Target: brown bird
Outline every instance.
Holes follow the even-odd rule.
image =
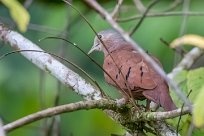
[[[176,109],[176,107],[171,98],[169,94],[169,89],[167,84],[165,81],[154,69],[141,55],[138,51],[134,49],[132,45],[125,41],[121,35],[117,32],[113,30],[106,30],[98,33],[99,38],[103,41],[104,46],[100,41],[96,35],[93,46],[88,53],[89,54],[94,51],[104,51],[104,61],[103,68],[109,75],[109,76],[104,72],[105,81],[110,84],[118,88],[119,89],[123,89],[126,93],[130,95],[128,90],[131,90],[132,96],[137,100],[141,100],[146,99],[150,100],[163,107],[165,111],[168,111]],[[162,67],[158,59],[152,56],[151,57]],[[107,47],[105,49],[104,45]],[[111,75],[112,79],[109,77]]]

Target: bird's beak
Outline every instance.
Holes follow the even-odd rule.
[[[97,45],[94,44],[90,50],[89,49],[88,55],[92,53],[93,51],[97,49]]]
[[[88,55],[92,53],[95,49],[94,46],[89,50]]]

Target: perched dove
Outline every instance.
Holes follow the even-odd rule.
[[[165,81],[154,69],[141,55],[138,51],[134,49],[132,45],[125,41],[119,33],[113,30],[106,30],[98,33],[98,37],[96,35],[93,46],[88,54],[94,51],[103,51],[104,55],[104,61],[103,68],[109,75],[104,72],[105,81],[121,90],[121,89],[131,96],[128,91],[130,90],[134,99],[139,100],[148,99],[163,107],[165,111],[170,111],[176,109],[176,107],[171,98],[169,93],[169,89],[167,84]],[[151,56],[157,63],[161,66],[160,62],[155,57]],[[103,41],[104,45],[100,42],[99,38]],[[111,75],[112,79],[109,77]],[[105,49],[104,44],[106,47]]]

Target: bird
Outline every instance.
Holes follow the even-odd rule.
[[[142,100],[147,99],[148,101],[152,101],[163,108],[165,111],[169,111],[174,110],[177,108],[172,99],[169,93],[169,88],[167,83],[161,76],[152,66],[149,62],[147,62],[141,54],[129,43],[124,39],[120,33],[115,30],[111,29],[100,31],[94,39],[94,43],[88,54],[90,54],[94,51],[102,51],[104,54],[104,60],[103,64],[104,74],[105,81],[109,84],[116,87],[118,90],[123,91],[130,96],[131,96],[136,100]],[[154,61],[160,66],[163,67],[157,58],[149,54],[146,54],[151,56]]]

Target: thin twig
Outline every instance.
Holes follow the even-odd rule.
[[[192,16],[204,16],[204,13],[202,12],[164,12],[160,13],[149,13],[145,16],[148,17],[161,17],[176,16],[181,16],[185,15]],[[130,17],[122,18],[117,19],[117,22],[124,22],[136,20],[142,18],[142,15],[138,15]]]
[[[130,35],[131,37],[140,26],[144,20],[147,14],[154,5],[160,1],[161,0],[155,0],[151,2],[145,11],[141,18],[137,24],[130,32]]]
[[[204,51],[201,49],[196,47],[194,48],[186,54],[177,66],[173,69],[171,73],[168,74],[168,77],[171,79],[173,79],[177,74],[183,70],[188,69],[193,65],[191,64],[194,64],[197,59],[204,54]]]
[[[87,57],[95,64],[108,76],[112,81],[113,79],[113,81],[117,86],[118,88],[122,90],[122,89],[118,84],[110,75],[106,70],[104,70],[102,66],[96,61],[92,58],[84,51],[75,43],[72,43],[71,41],[58,37],[46,37],[42,39],[39,40],[49,39],[47,38],[59,39],[65,41],[70,44],[74,47],[76,48],[81,52]],[[99,88],[102,95],[102,96],[106,96],[103,91],[104,90],[100,89],[100,87],[97,88]],[[95,84],[98,86],[99,86],[97,82],[95,80]]]
[[[189,128],[188,127],[188,131],[187,136],[192,136],[192,134],[194,127],[193,121],[192,121]]]
[[[140,0],[133,0],[133,2],[134,2],[137,9],[140,13],[144,13],[147,9],[146,8]]]
[[[172,50],[172,51],[176,52],[178,51],[174,48],[170,48],[170,43],[169,43],[162,38],[160,38],[160,41],[166,46]],[[188,52],[187,51],[183,49],[182,51],[182,55],[181,53],[182,57],[184,57],[184,54]]]
[[[183,16],[180,29],[179,36],[181,36],[185,34],[186,33],[187,23],[188,15],[183,15]],[[174,56],[174,65],[176,65],[182,58],[181,59],[182,55],[181,56],[183,48],[184,47],[180,46],[176,48],[177,51],[175,52],[177,52]],[[190,0],[184,0],[183,3],[183,8],[182,12],[186,13],[184,12],[189,12]]]
[[[179,36],[183,36],[181,35],[185,34],[187,22],[188,14],[184,14],[183,17],[180,30],[179,35]],[[183,3],[183,8],[182,12],[185,13],[189,12],[190,0],[184,0]]]
[[[111,14],[114,19],[116,19],[118,17],[120,10],[121,5],[122,7],[123,0],[118,0],[118,1],[112,13]]]
[[[178,136],[179,132],[178,134],[179,130],[179,126],[182,116],[182,114],[180,114],[178,121],[176,132],[177,132],[177,136]],[[192,91],[193,90],[190,90],[187,96],[188,97],[189,97]],[[183,111],[184,105],[183,103],[182,105],[181,110],[182,111]],[[181,112],[181,113],[182,113],[183,112]]]
[[[165,12],[173,10],[181,4],[183,0],[175,0],[168,8],[163,11]]]

